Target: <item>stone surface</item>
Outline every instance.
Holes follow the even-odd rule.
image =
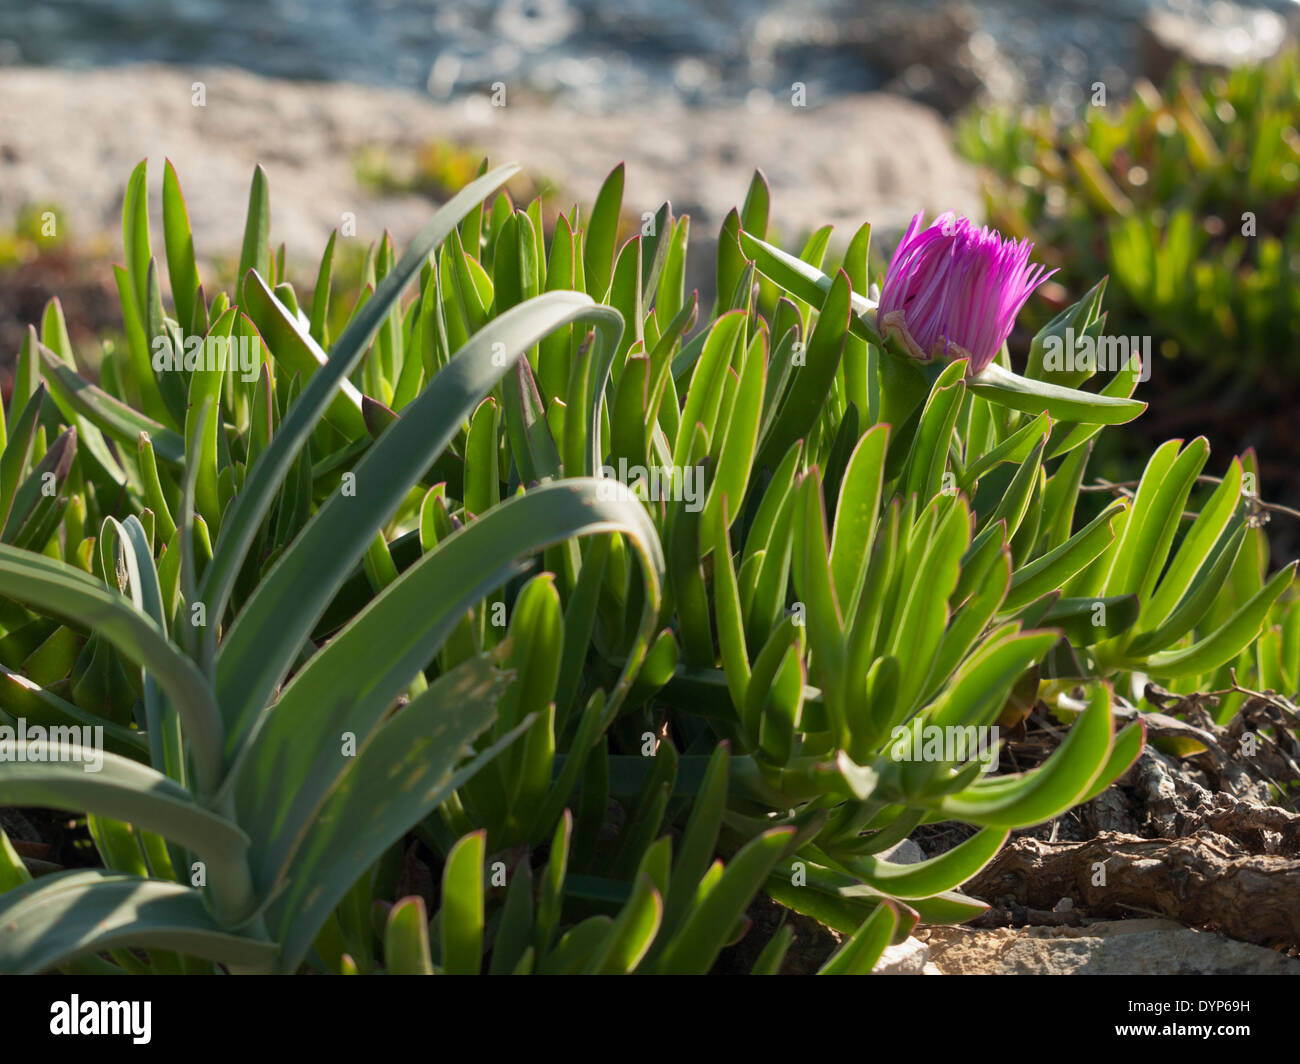
[[[907,865],[919,863],[927,859],[924,851],[913,839],[904,839],[893,847],[876,855],[880,859],[889,861],[893,863]]]
[[[981,29],[978,8],[966,2],[948,2],[933,10],[920,7],[865,7],[857,18],[842,20],[838,28],[846,41],[853,43],[869,64],[887,78],[884,88],[935,107],[949,116],[962,110],[974,100],[1008,102],[1023,97],[1025,89],[1015,64],[1004,53],[993,37]]]
[[[346,211],[355,212],[358,236],[369,240],[387,227],[403,243],[429,215],[429,202],[415,195],[381,196],[357,183],[356,158],[361,149],[377,147],[399,154],[431,141],[450,140],[485,151],[494,162],[517,160],[534,176],[548,178],[580,202],[591,203],[605,175],[619,160],[627,162],[625,204],[636,215],[670,198],[677,214],[692,214],[692,243],[709,241],[729,209],[743,201],[753,167],[763,167],[773,187],[772,221],[790,242],[824,223],[834,223],[844,240],[866,219],[880,232],[901,229],[914,211],[954,209],[978,217],[982,209],[976,176],[955,154],[943,119],[924,106],[886,94],[849,95],[812,109],[778,102],[761,109],[738,105],[581,117],[538,101],[493,108],[484,96],[444,104],[414,93],[349,85],[282,81],[227,68],[185,70],[152,64],[74,71],[19,67],[0,70],[0,226],[26,204],[52,203],[65,213],[69,233],[77,241],[105,234],[118,254],[122,192],[131,169],[145,155],[151,160],[151,200],[160,226],[159,186],[164,155],[178,167],[201,259],[237,255],[253,165],[263,163],[270,179],[273,240],[286,242],[292,259],[313,269],[325,239]],[[196,80],[206,87],[206,107],[191,104]]]
[[[873,969],[871,974],[907,975],[937,974],[937,972],[928,972],[927,968],[934,967],[928,964],[930,954],[930,947],[913,936],[900,943],[888,946]]]
[[[1300,974],[1300,963],[1272,950],[1184,927],[1172,921],[1157,918],[1093,923],[1082,927],[1062,927],[979,930],[962,927],[931,927],[918,930],[918,936],[930,949],[930,959],[942,974],[1128,974],[1151,975],[1198,974]]]

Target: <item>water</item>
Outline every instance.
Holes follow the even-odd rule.
[[[872,58],[873,25],[880,18],[934,8],[930,0],[463,0],[0,0],[0,62],[80,67],[136,61],[239,66],[258,73],[295,79],[340,80],[424,90],[442,98],[490,89],[497,82],[544,97],[561,97],[578,109],[614,111],[649,102],[708,104],[787,93],[795,80],[807,83],[810,102],[832,93],[881,89],[890,77]],[[975,51],[992,54],[1024,96],[1068,102],[1096,77],[1121,89],[1134,62],[1134,29],[1143,13],[1156,6],[1192,11],[1209,24],[1217,6],[1208,0],[995,0],[977,5]],[[1280,10],[1295,6],[1287,0],[1254,5]]]

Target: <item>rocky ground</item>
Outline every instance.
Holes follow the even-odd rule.
[[[1293,798],[1300,778],[1299,716],[1287,700],[1261,695],[1250,697],[1228,727],[1217,727],[1211,718],[1212,701],[1202,696],[1168,701],[1166,713],[1145,714],[1149,741],[1140,758],[1116,784],[1091,802],[1048,825],[1017,833],[989,865],[961,889],[991,904],[985,915],[964,928],[924,928],[882,960],[881,970],[903,974],[1300,974],[1300,818]],[[1029,768],[1053,745],[1051,724],[1036,713],[1009,739],[1002,756]],[[909,859],[921,859],[954,844],[936,830]]]
[[[1214,933],[1187,928],[1171,920],[1140,918],[1121,921],[1101,921],[1078,927],[981,930],[962,927],[936,927],[921,929],[918,940],[925,949],[912,948],[907,954],[914,968],[920,958],[934,969],[921,974],[1009,974],[1032,975],[1068,974],[1193,975],[1300,975],[1300,962],[1265,948],[1235,941]]]

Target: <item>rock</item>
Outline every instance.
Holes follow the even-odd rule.
[[[1277,54],[1287,42],[1289,31],[1287,19],[1274,12],[1256,8],[1247,8],[1220,0],[1209,7],[1209,22],[1170,10],[1153,10],[1146,15],[1139,27],[1138,48],[1143,71],[1155,83],[1160,84],[1180,61],[1202,70],[1226,70],[1267,60]]]
[[[873,68],[887,75],[886,89],[919,100],[949,116],[969,106],[974,100],[1007,102],[1021,98],[1025,86],[995,39],[980,28],[979,12],[967,2],[943,3],[937,10],[897,7],[873,9],[859,21],[841,22],[838,32],[854,43]]]
[[[931,961],[942,974],[1121,974],[1148,975],[1219,974],[1300,974],[1300,962],[1272,950],[1185,927],[1173,921],[1158,919],[1138,919],[1065,927],[977,930],[961,927],[931,927],[917,933],[929,948]]]
[[[919,863],[927,859],[926,854],[916,842],[910,839],[904,839],[889,850],[884,851],[877,855],[880,859],[889,861],[893,863],[906,865]]]
[[[905,975],[939,974],[925,970],[934,966],[928,964],[930,953],[930,947],[914,937],[909,937],[904,942],[888,946],[873,969],[871,974]]]
[[[983,205],[974,171],[957,157],[941,116],[918,103],[879,93],[842,96],[820,106],[796,107],[785,101],[579,116],[556,105],[525,101],[494,109],[483,96],[441,104],[422,94],[352,85],[284,81],[230,69],[138,65],[76,71],[19,67],[0,69],[0,97],[6,101],[6,121],[0,133],[0,220],[11,219],[23,205],[54,203],[73,240],[81,242],[106,233],[119,249],[121,198],[130,169],[145,155],[151,160],[150,189],[157,243],[161,245],[160,184],[163,156],[174,161],[184,190],[199,256],[210,261],[238,254],[251,172],[260,161],[270,176],[272,240],[285,242],[300,268],[313,270],[325,241],[346,211],[355,214],[358,237],[371,240],[387,227],[402,245],[430,215],[428,201],[416,195],[381,195],[357,182],[357,154],[375,146],[398,156],[431,142],[450,141],[482,150],[495,162],[513,160],[559,186],[565,196],[590,204],[609,169],[626,161],[625,208],[635,217],[670,198],[677,214],[692,214],[692,243],[708,243],[730,208],[742,202],[754,167],[764,168],[773,190],[772,225],[788,243],[830,222],[844,241],[866,219],[880,232],[900,230],[915,211],[955,209],[979,219]],[[192,104],[195,82],[205,85],[206,106]]]

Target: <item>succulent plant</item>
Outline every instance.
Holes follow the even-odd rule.
[[[746,910],[759,893],[849,936],[824,972],[868,971],[885,946],[917,923],[967,920],[985,907],[956,889],[992,857],[1012,829],[1040,823],[1101,792],[1140,752],[1142,725],[1114,726],[1113,690],[1141,675],[1192,684],[1250,651],[1294,567],[1231,600],[1222,578],[1238,566],[1251,510],[1237,461],[1184,535],[1179,521],[1208,452],[1202,441],[1158,449],[1134,499],[1076,516],[1093,437],[1141,413],[1131,361],[1093,391],[1090,371],[1049,370],[1041,352],[1051,337],[1099,335],[1101,285],[1040,332],[1024,376],[1012,372],[1004,344],[988,364],[914,358],[897,334],[882,338],[867,282],[868,226],[851,238],[838,271],[823,273],[824,240],[795,257],[767,242],[768,189],[760,174],[722,229],[715,308],[706,323],[684,285],[688,224],[666,204],[621,245],[622,168],[609,175],[589,215],[516,208],[501,189],[515,168],[485,171],[440,209],[399,260],[387,236],[367,254],[355,303],[334,338],[332,237],[308,301],[288,278],[284,248],[271,253],[266,177],[254,174],[238,279],[231,294],[204,292],[178,182],[169,165],[162,185],[170,313],[151,249],[143,163],[128,183],[119,284],[126,345],[105,351],[93,384],[74,355],[56,302],[22,348],[0,477],[0,706],[6,726],[47,729],[47,740],[0,736],[0,803],[85,812],[103,867],[32,878],[7,842],[0,850],[0,970],[157,971],[703,972],[746,930]],[[1064,742],[1042,766],[996,775],[996,723],[1040,696],[1078,709]],[[895,865],[885,854],[920,825],[952,819],[977,828],[964,843],[916,865]],[[436,913],[423,897],[395,895],[410,838],[442,868]],[[56,751],[55,728],[103,727],[99,771]],[[776,971],[791,940],[786,927],[764,948],[755,970]],[[999,277],[984,273],[976,300],[998,299]],[[933,730],[964,740],[928,754]]]

